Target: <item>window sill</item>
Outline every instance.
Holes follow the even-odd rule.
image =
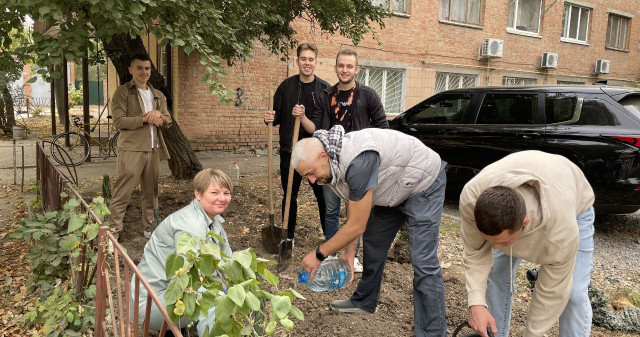
[[[519,30],[511,28],[507,28],[507,33],[518,35],[542,39],[543,37],[540,35],[541,34],[524,31]]]
[[[444,19],[439,19],[439,23],[457,26],[458,26],[475,29],[483,30],[485,28],[482,26],[459,22],[452,21]]]
[[[561,37],[560,41],[562,42],[574,44],[586,46],[590,46],[591,45],[584,41],[583,41],[566,38]]]
[[[605,46],[605,49],[615,51],[629,53],[629,50],[627,49],[620,49],[612,47],[609,47]]]
[[[403,12],[398,12],[392,11],[392,15],[398,17],[406,18],[410,18],[411,16],[410,14]]]

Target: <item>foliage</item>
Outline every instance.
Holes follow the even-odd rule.
[[[262,283],[266,282],[277,289],[279,279],[267,269],[267,264],[274,262],[258,258],[251,248],[233,253],[232,257],[225,256],[218,245],[213,242],[210,236],[215,237],[219,242],[223,242],[221,237],[210,231],[207,238],[195,238],[188,234],[181,235],[178,240],[177,254],[170,255],[166,262],[166,275],[172,279],[164,296],[169,314],[174,322],[178,322],[182,315],[196,321],[200,315],[206,316],[211,305],[215,305],[215,324],[212,330],[204,336],[250,336],[271,335],[279,324],[289,330],[293,330],[294,324],[292,318],[304,320],[302,312],[292,304],[294,297],[305,299],[302,295],[290,288],[275,294],[270,293],[263,289]],[[268,316],[268,321],[263,319]]]
[[[82,90],[83,88],[82,84],[80,84],[78,89],[75,88],[73,84],[68,84],[69,106],[74,106],[82,102],[83,98],[83,94]]]
[[[238,0],[230,1],[208,0],[197,1],[179,0],[169,1],[147,0],[28,0],[14,1],[0,0],[7,3],[5,12],[1,14],[0,31],[16,27],[16,17],[31,16],[34,20],[58,25],[60,29],[53,35],[34,34],[33,43],[25,49],[37,55],[38,63],[43,66],[39,71],[46,76],[48,66],[62,64],[62,53],[71,62],[78,62],[93,45],[90,36],[107,43],[117,34],[141,35],[145,30],[163,38],[161,44],[182,48],[186,53],[197,52],[206,69],[203,81],[209,84],[211,91],[224,97],[228,93],[218,79],[225,75],[221,67],[223,59],[228,65],[251,56],[256,43],[260,43],[276,54],[287,55],[288,51],[297,44],[296,30],[291,23],[297,18],[309,23],[311,30],[331,34],[338,33],[350,39],[357,44],[369,32],[373,33],[376,26],[384,27],[384,19],[390,13],[366,0]],[[57,71],[49,75],[54,78],[61,78],[61,72]]]
[[[20,220],[20,226],[9,236],[13,238],[20,238],[26,242],[32,244],[26,256],[30,263],[30,267],[33,272],[29,279],[28,284],[31,290],[39,290],[42,298],[48,296],[53,289],[54,285],[69,278],[69,267],[71,260],[80,256],[81,252],[79,248],[93,240],[97,236],[99,228],[87,214],[76,212],[80,205],[80,201],[72,198],[64,205],[63,210],[39,214],[34,218],[27,218]],[[93,202],[90,206],[99,217],[108,214],[108,209],[104,204],[103,198],[93,198]],[[95,263],[96,254],[89,248],[86,258]]]
[[[95,323],[95,312],[92,307],[89,307],[76,300],[75,289],[68,289],[68,283],[63,287],[56,287],[52,295],[44,300],[38,300],[20,320],[23,323],[33,326],[37,326],[42,325],[42,332],[47,336],[81,336],[85,333],[92,331]],[[85,297],[92,301],[95,300],[95,286],[92,286],[85,291]]]

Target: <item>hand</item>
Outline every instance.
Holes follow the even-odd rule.
[[[349,284],[346,285],[345,288],[350,286],[353,281],[355,275],[354,270],[354,265],[355,255],[349,254],[350,253],[345,253],[340,256],[340,260],[341,259],[347,262],[350,267],[351,273],[351,278]]]
[[[316,253],[317,252],[313,251],[308,254],[305,257],[301,262],[301,267],[305,272],[309,272],[310,276],[308,280],[310,282],[314,277],[317,270],[321,263],[316,257]]]
[[[153,110],[143,115],[143,123],[145,119],[145,115],[146,115],[147,123],[152,124],[158,127],[162,126],[164,122],[164,119],[161,113],[157,110]]]
[[[275,111],[265,111],[264,116],[264,122],[267,123],[271,123],[274,121],[275,115]]]
[[[479,305],[474,305],[470,307],[469,321],[469,325],[478,333],[483,337],[488,337],[487,328],[491,328],[490,329],[493,334],[497,333],[497,329],[494,318],[491,315],[485,306]]]
[[[297,104],[299,105],[295,105],[292,110],[292,114],[294,117],[298,117],[303,118],[305,115],[305,109],[304,105]]]

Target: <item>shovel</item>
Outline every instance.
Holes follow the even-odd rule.
[[[261,230],[262,241],[264,249],[269,253],[272,254],[278,253],[278,248],[282,235],[282,229],[276,226],[275,227],[273,201],[273,155],[272,151],[273,145],[273,123],[269,121],[268,126],[268,180],[269,222],[269,226],[264,226]],[[271,109],[273,102],[273,96],[271,92],[269,95],[269,105],[268,109]]]
[[[159,211],[159,206],[157,201],[158,199],[158,187],[157,183],[154,187],[154,208],[153,212],[154,216],[154,219],[151,225],[151,232],[153,232],[157,227],[160,222]]]
[[[289,165],[288,179],[285,203],[285,208],[283,218],[283,226],[281,240],[278,247],[278,257],[277,272],[283,271],[287,266],[290,261],[293,245],[293,240],[287,238],[287,232],[292,189],[294,170],[293,166]],[[292,150],[296,144],[299,136],[300,118],[296,116],[295,120],[292,144]]]

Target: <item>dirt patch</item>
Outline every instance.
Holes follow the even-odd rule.
[[[408,253],[406,235],[400,234],[390,252],[384,273],[380,299],[377,313],[370,315],[350,315],[330,311],[329,304],[332,300],[348,298],[355,289],[355,283],[350,288],[331,292],[315,293],[296,283],[300,259],[323,242],[324,237],[321,231],[314,197],[308,185],[302,184],[299,199],[299,216],[292,262],[287,269],[278,275],[281,282],[279,289],[293,287],[307,298],[294,303],[305,313],[305,321],[295,323],[294,336],[357,336],[368,337],[373,335],[388,336],[413,336],[413,310],[412,287],[413,272]],[[239,184],[235,187],[231,204],[223,216],[226,220],[225,226],[233,251],[252,247],[259,256],[276,260],[278,255],[268,254],[263,250],[260,235],[260,228],[268,223],[266,175],[243,176]],[[461,264],[461,245],[459,236],[455,230],[460,224],[448,217],[443,217],[439,253],[443,269],[447,317],[448,334],[452,333],[456,326],[467,319],[466,294],[463,270]],[[145,242],[142,226],[140,222],[139,191],[135,189],[124,220],[124,230],[120,237],[121,242],[136,263],[140,260]],[[191,182],[162,176],[159,187],[160,212],[162,219],[188,204],[193,198]],[[518,275],[517,293],[514,297],[514,306],[512,318],[512,335],[521,335],[531,295],[531,291],[522,271]],[[635,336],[639,335],[611,331],[598,327],[593,327],[592,336]],[[279,179],[275,179],[276,202],[282,197]],[[100,191],[88,188],[83,192],[88,196],[97,195]],[[557,337],[557,325],[548,335]],[[276,214],[278,224],[280,215]],[[355,282],[360,280],[357,274]]]

